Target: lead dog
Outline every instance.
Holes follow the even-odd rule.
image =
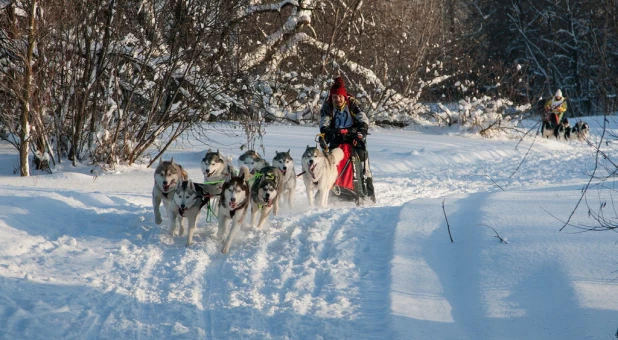
[[[190,180],[184,182],[177,186],[170,204],[168,213],[170,221],[170,226],[169,235],[173,237],[177,225],[180,225],[179,236],[184,235],[184,228],[182,224],[182,219],[187,217],[188,223],[188,233],[186,247],[192,245],[193,241],[193,237],[196,227],[196,222],[203,206],[208,204],[210,196],[205,185],[198,183],[194,183]]]
[[[237,233],[240,229],[243,222],[250,203],[250,190],[247,181],[250,176],[249,169],[245,166],[241,167],[239,176],[233,176],[223,184],[221,195],[219,202],[218,231],[217,235],[219,239],[224,240],[223,244],[222,253],[228,253],[232,242]]]
[[[285,200],[287,203],[289,208],[293,208],[293,200],[296,188],[296,176],[293,159],[290,154],[290,149],[286,152],[279,152],[275,151],[275,156],[272,162],[273,166],[278,168],[281,170],[283,177],[283,185],[282,192],[279,196],[281,204]]]
[[[154,184],[152,194],[152,198],[155,222],[157,224],[161,224],[162,220],[160,209],[160,205],[162,202],[166,211],[168,211],[173,192],[176,190],[177,186],[181,181],[188,180],[187,172],[180,165],[174,162],[172,157],[170,161],[164,161],[160,160],[154,174]]]
[[[274,215],[278,215],[279,207],[279,197],[283,189],[283,175],[280,169],[276,167],[265,167],[256,173],[254,182],[251,187],[251,224],[255,226],[255,221],[258,211],[260,212],[260,218],[256,229],[261,229],[265,223],[272,209]]]
[[[240,156],[238,160],[238,165],[240,169],[243,165],[248,168],[250,173],[252,174],[266,166],[269,166],[268,162],[259,155],[256,151],[252,150],[248,150]]]
[[[315,147],[308,146],[302,156],[303,181],[306,188],[308,201],[310,206],[314,206],[314,190],[317,190],[316,198],[318,207],[326,207],[330,190],[333,186],[337,178],[338,174],[337,166],[344,156],[343,151],[339,148],[333,148],[328,154]]]

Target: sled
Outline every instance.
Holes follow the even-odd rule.
[[[363,166],[364,161],[367,156],[365,151],[348,143],[337,146],[344,152],[344,157],[338,165],[338,176],[333,187],[330,192],[330,199],[334,198],[341,201],[348,202],[353,202],[359,207],[368,196],[367,186],[364,175]],[[323,134],[318,134],[316,141],[325,152],[329,152],[324,140]]]

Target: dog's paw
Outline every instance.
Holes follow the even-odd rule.
[[[193,243],[193,242],[187,242],[185,246],[185,247],[189,247],[194,244]]]
[[[160,224],[162,223],[162,219],[161,215],[155,215],[155,222],[156,224]]]
[[[221,250],[221,252],[224,254],[228,254],[226,253],[230,250],[225,248],[227,247],[223,247]]]

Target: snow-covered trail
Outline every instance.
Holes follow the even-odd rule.
[[[446,329],[448,335],[464,339],[482,338],[492,332],[479,334],[477,323],[490,321],[487,310],[515,316],[518,308],[501,305],[470,311],[468,306],[501,294],[496,277],[477,272],[478,262],[489,262],[483,239],[494,237],[484,228],[472,229],[470,234],[457,231],[456,239],[469,239],[448,251],[456,259],[448,264],[433,245],[449,242],[447,234],[434,232],[444,226],[441,201],[457,225],[487,223],[488,212],[480,208],[510,191],[550,187],[577,187],[585,180],[590,150],[582,144],[540,141],[518,171],[512,175],[527,150],[509,140],[492,140],[396,131],[374,131],[370,137],[370,153],[378,204],[359,208],[339,202],[326,209],[304,208],[306,200],[302,180],[297,182],[296,207],[270,219],[263,231],[244,227],[228,255],[221,254],[214,221],[206,225],[206,217],[202,215],[193,247],[185,248],[185,237],[169,238],[165,217],[162,225],[154,224],[150,199],[152,169],[134,167],[96,177],[69,170],[32,178],[0,176],[0,338],[57,339],[83,338],[138,339],[196,338],[201,339],[369,339],[406,338],[411,324],[428,339]],[[315,128],[270,127],[264,140],[267,160],[276,152],[290,149],[300,171],[300,156],[307,144],[312,145]],[[177,149],[168,154],[187,169],[191,178],[201,178],[199,162],[205,151]],[[507,327],[496,320],[492,327]],[[240,154],[222,147],[220,152]]]

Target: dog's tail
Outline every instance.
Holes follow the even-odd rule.
[[[344,153],[342,149],[338,148],[335,148],[330,150],[330,153],[333,157],[336,165],[338,165],[344,157]]]

